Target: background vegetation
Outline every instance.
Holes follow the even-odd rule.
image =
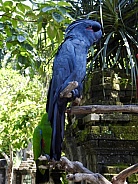
[[[41,116],[45,111],[46,92],[52,71],[52,62],[57,49],[64,37],[64,31],[68,24],[74,20],[80,18],[88,18],[97,20],[101,23],[103,30],[103,37],[101,41],[98,45],[91,47],[88,57],[87,74],[91,74],[92,71],[99,69],[103,71],[106,68],[112,69],[115,68],[119,68],[128,74],[132,76],[132,82],[135,86],[137,81],[138,41],[138,17],[137,13],[138,7],[138,0],[100,0],[56,1],[26,1],[22,0],[18,1],[14,0],[0,0],[0,87],[1,85],[0,94],[0,144],[1,152],[5,152],[9,156],[9,144],[15,154],[17,149],[19,150],[25,147],[31,139],[34,127],[39,123]]]

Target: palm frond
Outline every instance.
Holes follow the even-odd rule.
[[[122,30],[118,31],[120,32],[120,36],[121,35],[124,42],[124,44],[126,48],[127,53],[129,58],[131,69],[132,82],[132,86],[133,88],[133,83],[135,82],[136,85],[136,76],[135,63],[132,56],[133,56],[131,51],[129,43],[127,39],[127,38]],[[134,82],[133,81],[134,79]]]
[[[106,55],[107,51],[107,47],[110,39],[114,32],[113,32],[109,33],[109,34],[106,39],[104,43],[103,56],[103,67],[104,69],[105,65],[107,62],[106,57],[107,59],[107,53]]]

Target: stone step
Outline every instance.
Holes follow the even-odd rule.
[[[100,122],[103,121],[124,121],[122,122],[126,121],[124,122],[129,121],[131,120],[131,116],[127,114],[115,113],[113,114],[92,114],[86,115],[83,119],[83,121],[86,123],[91,122],[95,121],[93,122],[97,121],[95,122],[100,121]]]
[[[76,137],[77,137],[82,141],[84,140],[82,139],[89,140],[93,140],[94,138],[94,137],[98,139],[102,139],[102,138],[106,140],[111,138],[117,141],[117,140],[124,141],[122,140],[131,141],[138,140],[138,126],[126,126],[118,125],[114,126],[111,125],[107,126],[88,126],[83,129],[85,130],[80,130],[76,132]]]

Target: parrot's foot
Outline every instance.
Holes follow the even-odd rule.
[[[37,167],[40,169],[49,169],[49,166],[41,165]]]
[[[48,161],[50,161],[50,155],[46,154],[43,155],[47,158]]]
[[[79,93],[78,89],[75,89],[71,91],[73,100],[75,100],[75,99],[80,97],[80,91]]]
[[[79,99],[77,96],[73,102],[72,101],[72,106],[79,106],[82,99],[82,95]]]
[[[50,160],[50,156],[47,154],[43,155],[41,155],[38,159],[38,160],[43,161],[49,161]]]
[[[72,92],[71,94],[72,90],[73,90],[78,87],[78,82],[76,81],[71,81],[73,82],[69,82],[68,86],[60,93],[60,98],[65,98],[63,97],[70,98],[72,97]]]
[[[80,104],[82,97],[81,95],[80,97],[80,94],[78,90],[79,89],[75,89],[71,91],[72,95],[73,102],[72,103],[73,106],[80,105]]]

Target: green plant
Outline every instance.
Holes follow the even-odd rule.
[[[63,1],[56,2],[50,1],[43,2],[39,3],[32,1],[32,5],[26,5],[24,1],[12,1],[14,0],[4,1],[0,0],[0,12],[1,10],[0,19],[0,67],[6,66],[9,62],[12,63],[13,68],[22,72],[20,73],[26,73],[27,68],[27,72],[33,75],[39,72],[43,72],[38,68],[48,65],[52,65],[48,63],[52,60],[52,59],[59,45],[63,39],[63,30],[65,30],[66,24],[69,24],[72,19],[70,13],[73,9],[70,3]],[[3,58],[5,59],[3,63]]]
[[[136,57],[138,45],[138,36],[137,38],[138,32],[137,27],[138,25],[137,18],[138,1],[136,0],[132,1],[122,0],[121,1],[115,0],[102,0],[104,1],[99,1],[99,18],[101,19],[101,23],[103,28],[103,38],[101,43],[101,47],[102,49],[100,50],[101,56],[98,52],[98,54],[101,59],[95,60],[94,65],[92,65],[96,68],[119,68],[123,69],[127,73],[131,73],[132,79],[136,79],[137,72],[137,61]],[[97,14],[91,14],[91,18],[97,17]]]
[[[45,107],[46,95],[44,88],[43,90],[43,85],[40,80],[38,76],[34,76],[33,80],[28,77],[24,77],[17,72],[18,71],[13,70],[10,68],[6,69],[4,68],[0,70],[0,87],[1,85],[0,94],[0,112],[1,110],[0,117],[0,146],[1,150],[0,151],[5,152],[8,156],[9,154],[9,146],[15,154],[17,152],[16,151],[21,149],[27,147],[28,143],[32,140],[33,130],[40,120],[42,115],[45,111]]]

